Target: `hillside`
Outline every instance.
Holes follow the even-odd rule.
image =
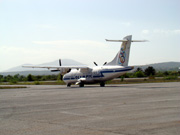
[[[29,74],[36,75],[48,75],[57,74],[60,72],[51,72],[50,70],[42,68],[24,68],[21,66],[26,65],[32,66],[31,65],[33,64],[25,64],[15,67],[9,69],[3,72],[0,72],[0,74],[5,76],[9,75],[13,75],[18,74],[26,76]],[[68,59],[62,59],[61,62],[63,66],[71,66],[82,65],[86,65],[84,64],[74,60]],[[56,60],[51,62],[40,64],[38,65],[40,66],[59,66],[59,60]]]
[[[10,72],[25,71],[48,71],[48,69],[36,68],[37,69],[29,68],[25,68],[21,66],[26,65],[30,66],[34,64],[25,64],[15,67],[9,69],[3,72]],[[83,64],[74,60],[68,59],[62,59],[61,62],[63,66],[70,66],[74,65],[72,66],[81,65],[86,65],[84,64]],[[59,66],[59,60],[57,60],[50,62],[37,65],[39,66]]]
[[[150,66],[154,67],[156,70],[157,71],[178,71],[180,66],[180,62],[162,62],[164,63],[159,63],[144,65],[138,65],[134,67],[137,68],[139,67],[143,69],[143,70]]]
[[[52,72],[47,69],[40,69],[26,68],[22,68],[22,64],[21,66],[18,66],[7,70],[3,72],[0,72],[0,74],[5,76],[8,75],[13,75],[18,74],[23,75],[25,76],[29,74],[36,75],[48,75],[57,74],[60,72]],[[134,70],[132,71],[134,71],[139,67],[143,69],[143,70],[147,68],[149,66],[151,66],[155,68],[157,72],[158,71],[178,71],[180,66],[180,62],[162,62],[164,63],[159,63],[144,65],[136,65]],[[77,65],[85,65],[81,63],[73,60],[67,59],[63,59],[62,61],[62,65],[66,66]],[[57,61],[54,61],[47,63],[40,64],[40,66],[58,66],[59,64],[59,60],[55,60]],[[27,64],[24,64],[24,65],[28,65]],[[29,65],[31,65],[32,64],[28,64]]]

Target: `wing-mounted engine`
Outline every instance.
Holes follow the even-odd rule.
[[[60,72],[61,75],[63,75],[70,72],[71,70],[71,68],[63,68],[59,69],[51,70],[51,72]]]
[[[92,72],[92,69],[90,68],[81,68],[80,71],[81,73],[85,73]]]
[[[71,70],[71,68],[63,68],[60,70],[60,74],[63,75],[70,72]]]
[[[71,70],[71,68],[56,68],[57,69],[52,69],[51,72],[60,72],[61,75],[63,75],[70,72]],[[61,59],[59,59],[59,66],[61,67]]]

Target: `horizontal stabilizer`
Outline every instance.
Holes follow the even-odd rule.
[[[126,42],[129,41],[125,39],[121,40],[111,40],[105,39],[106,41],[113,42]],[[148,40],[131,40],[131,42],[148,42]]]
[[[147,40],[131,40],[131,42],[150,42]]]
[[[121,40],[111,40],[105,39],[106,41],[113,42],[126,42],[129,41],[125,39]]]
[[[146,42],[149,40],[132,40],[132,35],[129,35],[125,37],[121,40],[112,40],[106,39],[106,41],[115,42],[122,42],[121,47],[119,51],[115,57],[112,61],[106,64],[107,65],[117,65],[124,66],[128,66],[129,57],[130,51],[130,47],[132,42]]]
[[[30,68],[45,68],[55,70],[53,71],[64,69],[89,69],[89,67],[85,66],[23,66],[21,67]]]

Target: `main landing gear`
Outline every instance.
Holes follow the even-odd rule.
[[[105,87],[105,82],[100,82],[100,87]],[[84,83],[79,83],[79,87],[84,87]],[[68,86],[66,87],[71,87],[71,83],[70,83],[66,85]]]
[[[68,85],[67,83],[67,87],[71,87],[71,86],[70,82]]]
[[[79,83],[79,87],[84,87],[84,83]],[[66,85],[68,86],[66,87],[71,87],[71,83],[70,83]]]
[[[79,87],[84,87],[84,83],[79,83]]]
[[[100,87],[104,87],[105,86],[105,82],[101,82],[100,85]]]

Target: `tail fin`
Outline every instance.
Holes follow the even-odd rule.
[[[129,57],[130,51],[131,42],[144,42],[148,40],[132,40],[132,35],[129,35],[125,37],[124,36],[123,40],[107,40],[106,38],[106,41],[117,42],[122,42],[121,47],[119,51],[115,57],[112,61],[106,64],[107,65],[117,65],[124,66],[128,66]]]

